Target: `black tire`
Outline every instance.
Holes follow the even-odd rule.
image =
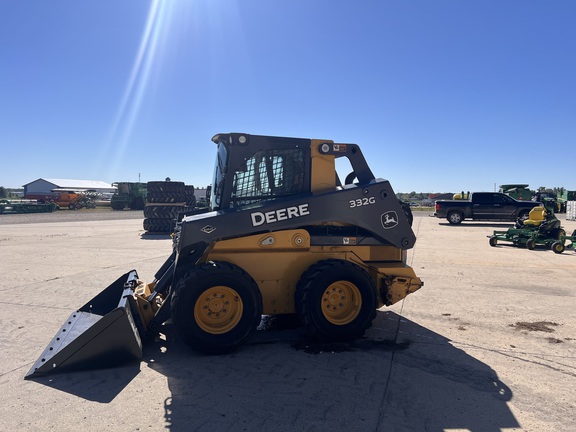
[[[564,244],[560,241],[557,241],[552,244],[551,248],[555,253],[560,254],[564,252],[565,248]]]
[[[143,210],[145,205],[144,197],[142,196],[138,196],[133,198],[128,207],[132,210]]]
[[[183,182],[171,181],[152,181],[147,183],[147,191],[155,193],[176,192],[184,192],[185,188],[185,184]]]
[[[76,210],[77,208],[78,207],[74,204],[72,203],[68,205],[68,209],[71,210]]]
[[[530,250],[533,250],[535,247],[535,241],[531,238],[526,241],[526,248]]]
[[[194,349],[208,354],[218,354],[232,351],[245,342],[254,332],[260,322],[263,308],[261,294],[255,280],[239,267],[228,262],[209,262],[197,266],[176,283],[171,303],[171,313],[178,332],[184,341]]]
[[[190,207],[195,207],[196,205],[196,201],[195,190],[194,186],[190,185],[186,185],[185,188],[186,201],[186,205]]]
[[[145,231],[152,232],[158,232],[162,233],[171,232],[173,228],[173,222],[171,219],[151,218],[146,218],[143,222],[143,227]]]
[[[377,294],[373,281],[367,272],[360,267],[347,261],[332,259],[327,259],[319,262],[311,266],[302,276],[296,288],[295,299],[297,313],[300,320],[311,336],[321,340],[338,341],[349,341],[362,336],[371,325],[376,315],[377,301]]]
[[[461,223],[463,219],[463,214],[457,211],[453,211],[449,213],[448,212],[447,219],[450,224],[456,225]]]
[[[180,205],[181,206],[159,206],[149,205],[144,208],[144,217],[151,218],[176,219],[179,215],[180,212],[189,212],[195,209],[194,208]]]
[[[491,237],[490,236],[489,241],[490,246],[495,247],[498,243],[498,239],[495,237]]]
[[[123,210],[125,207],[125,201],[113,200],[111,202],[111,208],[114,210]]]
[[[149,203],[186,203],[186,196],[184,192],[148,192],[147,199]]]

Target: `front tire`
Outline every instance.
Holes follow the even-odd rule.
[[[555,253],[560,254],[564,252],[565,248],[564,244],[560,241],[557,241],[552,244],[551,248]]]
[[[346,341],[355,339],[363,335],[366,329],[370,327],[376,315],[377,301],[377,293],[372,279],[367,272],[357,265],[346,261],[331,259],[315,263],[303,274],[297,286],[295,299],[298,316],[310,335],[321,340],[340,341]]]
[[[171,303],[172,318],[182,339],[195,350],[211,354],[218,354],[232,351],[245,342],[255,331],[261,319],[263,306],[261,294],[255,281],[238,266],[225,262],[209,262],[197,266],[178,281],[175,288]]]

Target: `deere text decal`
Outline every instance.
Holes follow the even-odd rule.
[[[251,220],[254,227],[265,224],[269,224],[278,222],[286,220],[297,217],[305,216],[311,214],[308,208],[308,204],[302,204],[298,206],[289,207],[271,211],[267,212],[257,212],[251,213]]]

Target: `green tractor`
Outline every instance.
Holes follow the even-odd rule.
[[[507,184],[505,185],[500,185],[500,192],[504,193],[517,200],[524,201],[530,201],[532,198],[532,191],[530,191],[528,184]]]
[[[146,183],[117,182],[117,183],[112,184],[117,187],[117,192],[111,197],[111,206],[113,210],[123,210],[127,208],[131,210],[144,210],[147,192]]]

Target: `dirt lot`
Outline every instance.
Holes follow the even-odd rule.
[[[64,210],[58,210],[53,212],[47,213],[13,214],[4,214],[0,215],[0,225],[24,224],[58,222],[97,221],[111,220],[143,219],[143,211],[129,210],[117,211],[113,210],[109,207],[97,207],[96,209]]]
[[[270,325],[257,332],[250,342],[232,355],[203,356],[190,351],[174,334],[171,324],[164,325],[162,337],[145,347],[143,362],[118,368],[56,375],[25,382],[23,377],[71,312],[130,269],[137,268],[141,278],[149,281],[171,250],[169,236],[144,236],[141,218],[120,220],[44,220],[27,223],[5,223],[7,215],[0,216],[0,258],[3,280],[0,321],[0,412],[3,430],[53,431],[140,431],[144,430],[237,431],[499,431],[572,431],[576,422],[576,253],[569,250],[560,255],[544,249],[529,250],[503,246],[489,247],[487,236],[496,228],[507,228],[510,224],[466,223],[456,227],[417,212],[413,227],[419,239],[407,258],[426,286],[391,308],[381,310],[366,337],[351,344],[317,344],[307,340],[299,328],[283,329]],[[562,222],[568,232],[576,228],[576,222]]]

